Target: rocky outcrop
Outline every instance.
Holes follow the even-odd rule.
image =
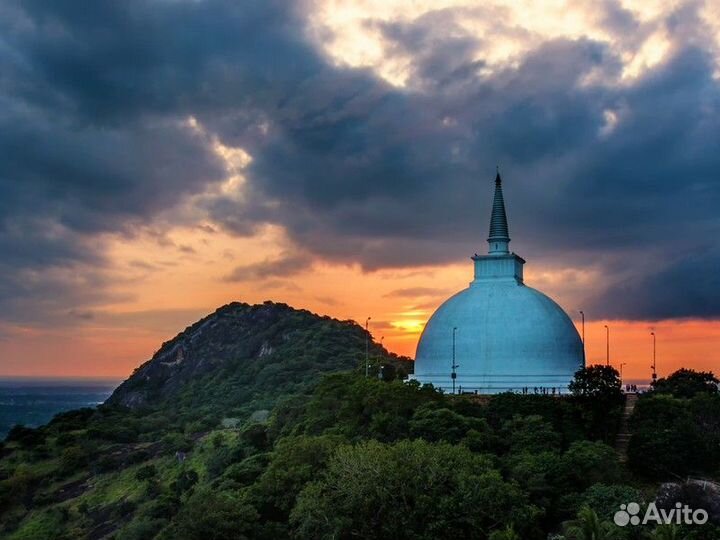
[[[661,485],[656,496],[655,502],[658,508],[669,510],[675,509],[678,503],[682,506],[687,505],[693,509],[704,509],[708,514],[710,522],[720,527],[720,484],[705,479],[688,479],[684,482],[678,483],[665,483]]]

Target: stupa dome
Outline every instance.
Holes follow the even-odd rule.
[[[584,365],[583,344],[573,323],[560,306],[547,296],[523,283],[523,259],[508,250],[509,237],[500,177],[498,173],[490,228],[488,256],[472,256],[475,266],[475,278],[468,287],[451,297],[438,308],[426,325],[418,344],[415,361],[414,379],[450,391],[488,394],[509,391],[535,393],[565,393],[574,373]],[[456,374],[453,386],[453,370]]]

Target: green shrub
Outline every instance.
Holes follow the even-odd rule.
[[[137,469],[135,476],[138,481],[142,481],[147,480],[154,478],[157,474],[157,470],[155,466],[151,464],[140,467],[138,470]]]
[[[121,530],[116,536],[117,540],[152,540],[157,534],[161,530],[170,522],[164,519],[139,518],[132,521]]]

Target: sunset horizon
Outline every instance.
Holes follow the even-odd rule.
[[[301,1],[288,10],[272,3],[249,10],[219,1],[172,5],[135,3],[107,18],[101,6],[80,16],[72,6],[7,4],[3,9],[5,56],[5,149],[0,228],[3,286],[0,290],[0,376],[127,376],[184,327],[230,301],[256,303],[270,300],[361,323],[370,315],[372,336],[393,352],[413,357],[422,328],[440,303],[472,281],[471,255],[483,252],[496,166],[503,172],[514,250],[527,258],[526,283],[555,299],[580,329],[580,311],[585,312],[587,363],[606,363],[604,325],[611,326],[611,362],[633,379],[648,378],[654,328],[660,375],[681,367],[712,370],[720,347],[720,286],[718,282],[717,154],[711,147],[719,116],[720,15],[710,3],[687,7],[641,2],[522,5],[502,1],[482,7],[457,1],[402,6],[399,2]],[[196,32],[192,47],[185,47],[187,32]]]

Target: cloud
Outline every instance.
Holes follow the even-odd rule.
[[[267,259],[263,261],[255,263],[237,266],[231,273],[222,279],[229,282],[258,280],[263,279],[293,276],[309,269],[313,263],[313,258],[307,254],[300,254],[286,253],[275,259]]]
[[[271,290],[280,289],[290,292],[298,293],[303,291],[302,287],[293,282],[281,279],[270,279],[262,281],[258,286],[258,289],[263,291],[267,290]]]
[[[212,308],[197,308],[193,309],[177,308],[175,309],[161,309],[134,311],[121,311],[115,312],[103,311],[93,312],[89,324],[107,325],[117,328],[138,329],[147,332],[156,332],[171,335],[189,326],[212,310]]]
[[[600,297],[591,299],[590,307],[609,317],[646,320],[658,320],[672,318],[697,318],[716,319],[720,317],[720,274],[717,270],[720,266],[720,251],[715,245],[696,253],[688,253],[644,275],[633,275],[613,285]]]
[[[326,296],[316,296],[315,299],[316,300],[321,303],[330,306],[338,306],[339,304],[338,300],[332,297]]]
[[[598,315],[625,317],[714,316],[711,309],[687,298],[715,298],[719,287],[714,279],[697,279],[689,296],[673,281],[720,228],[717,138],[720,131],[720,91],[706,25],[692,5],[661,16],[669,37],[668,53],[634,78],[623,79],[626,51],[639,48],[656,29],[612,1],[602,2],[592,23],[609,37],[548,37],[484,13],[506,37],[524,41],[512,62],[497,62],[491,37],[462,29],[463,11],[441,10],[401,22],[375,23],[390,50],[409,58],[408,87],[395,88],[371,69],[335,64],[307,38],[307,14],[313,3],[207,1],[201,2],[98,1],[85,5],[45,0],[34,0],[0,5],[0,212],[0,308],[10,319],[42,319],[41,312],[67,313],[68,309],[87,310],[106,300],[111,274],[99,237],[106,232],[128,234],[194,199],[199,224],[248,236],[267,223],[284,229],[294,247],[280,258],[239,266],[225,278],[229,281],[275,279],[309,269],[316,259],[359,264],[367,270],[441,264],[484,250],[494,168],[498,162],[504,173],[513,247],[532,264],[599,268],[609,292],[593,300]],[[216,145],[244,150],[252,159],[242,170],[244,184],[232,193],[218,188],[230,173]],[[647,285],[663,289],[662,298],[651,299],[640,289]],[[663,255],[678,253],[678,245],[687,256],[677,260]]]
[[[415,287],[411,287],[407,288],[392,290],[383,296],[393,298],[409,298],[443,296],[451,292],[449,289],[443,288]]]

